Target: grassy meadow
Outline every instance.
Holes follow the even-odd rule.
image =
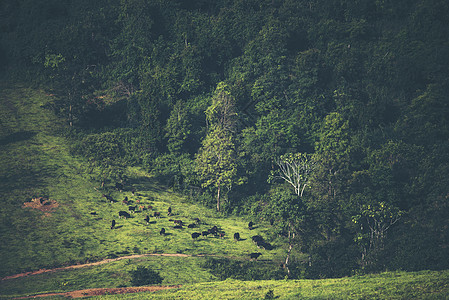
[[[262,252],[261,261],[282,260],[285,253],[281,244],[275,244],[276,248],[270,251],[260,250],[252,243],[251,236],[258,234],[265,236],[269,228],[259,224],[252,230],[247,229],[247,221],[240,218],[218,215],[212,210],[186,202],[181,196],[158,184],[156,180],[142,170],[128,168],[128,178],[137,192],[134,197],[130,191],[121,192],[110,187],[100,189],[98,181],[94,181],[82,161],[70,155],[67,141],[60,132],[65,129],[65,124],[49,110],[42,107],[53,97],[43,91],[17,86],[13,88],[2,88],[0,112],[1,123],[0,190],[2,201],[0,209],[0,231],[2,242],[0,246],[0,278],[22,272],[90,262],[134,254],[161,253],[174,253],[192,255],[198,257],[184,258],[150,257],[140,260],[128,261],[126,267],[118,267],[119,271],[108,271],[102,276],[96,275],[89,285],[98,287],[127,285],[129,280],[126,270],[130,270],[140,264],[151,265],[163,274],[167,284],[214,280],[213,276],[200,268],[197,261],[203,259],[203,255],[233,258],[239,260],[249,260],[249,253]],[[142,205],[154,207],[152,211],[135,212],[130,219],[118,219],[118,211],[127,209],[121,202],[126,196],[135,203],[138,199]],[[57,202],[58,206],[45,213],[31,208],[25,208],[23,204],[36,197],[46,197]],[[224,238],[201,237],[193,241],[190,233],[205,230],[215,225],[226,234]],[[83,285],[63,283],[70,280],[60,279],[57,284],[50,278],[47,284],[38,285],[45,290],[57,290],[84,286],[85,282],[76,280],[71,282],[83,282]],[[185,224],[193,223],[193,218],[199,218],[201,222],[197,229],[174,229],[170,218],[183,220]],[[151,218],[148,225],[144,220],[145,216],[155,211],[161,212],[161,219]],[[88,278],[91,271],[77,270],[78,276]],[[110,195],[118,202],[111,203],[102,197],[103,193]],[[18,284],[20,290],[26,287],[34,291],[35,284]],[[233,238],[233,232],[239,232],[242,240],[236,243]],[[162,227],[166,229],[168,235],[162,236],[158,233]],[[167,210],[171,205],[174,216],[167,217]],[[115,230],[110,229],[112,219],[117,221]],[[6,283],[2,281],[2,289],[6,289]],[[190,272],[179,272],[186,267]],[[126,263],[121,260],[118,265]]]
[[[320,280],[245,281],[231,280],[221,281],[202,266],[207,256],[229,258],[242,261],[249,261],[248,253],[261,252],[260,263],[272,263],[277,266],[285,257],[285,246],[282,240],[273,241],[274,249],[270,251],[257,249],[250,237],[257,234],[267,236],[270,229],[267,224],[256,224],[256,228],[250,231],[247,227],[248,220],[216,214],[213,210],[187,202],[182,196],[159,184],[155,178],[140,169],[128,168],[128,178],[138,194],[108,188],[100,189],[98,181],[93,180],[83,161],[70,155],[68,142],[61,133],[67,126],[49,110],[42,107],[53,98],[43,91],[18,85],[7,87],[2,85],[0,91],[0,240],[0,278],[18,273],[91,262],[135,254],[184,254],[189,256],[149,256],[133,259],[125,259],[97,266],[52,272],[0,281],[0,299],[51,292],[60,292],[81,289],[129,286],[129,272],[139,266],[149,266],[163,277],[163,285],[181,284],[182,288],[151,293],[101,296],[97,298],[156,299],[259,299],[271,296],[284,299],[328,299],[332,298],[357,299],[387,298],[392,299],[439,299],[449,297],[449,272],[388,273],[348,278]],[[151,218],[149,225],[143,219],[150,211],[136,212],[130,220],[118,219],[118,211],[127,209],[120,203],[125,197],[161,212],[162,219]],[[23,207],[24,203],[36,197],[47,197],[59,204],[48,212]],[[226,233],[225,238],[201,237],[194,242],[189,234],[210,228],[215,225]],[[180,219],[189,225],[195,217],[201,220],[200,228],[175,230],[169,218]],[[102,197],[103,193],[110,195],[119,202],[111,203]],[[233,232],[239,232],[243,240],[236,242],[233,238]],[[170,205],[175,216],[168,217],[166,213]],[[117,221],[116,228],[111,231],[110,226],[113,219]],[[168,234],[162,237],[159,232],[163,226]]]
[[[346,278],[315,280],[242,281],[232,280],[185,285],[178,289],[165,290],[152,293],[142,293],[102,296],[97,299],[447,299],[449,295],[449,271],[437,272],[424,271],[415,273],[399,272],[388,272],[374,275],[358,276]]]

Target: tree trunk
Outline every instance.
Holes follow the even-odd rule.
[[[217,200],[217,211],[220,211],[220,184],[218,184]]]
[[[71,128],[73,125],[73,123],[72,119],[73,121],[72,112],[72,105],[70,105],[69,108],[69,124]]]
[[[291,252],[293,247],[292,238],[294,239],[295,235],[294,232],[292,233],[291,225],[290,224],[290,228],[288,232],[289,244],[289,248],[287,254],[286,260],[285,263],[285,267],[287,270],[287,274],[290,275],[289,263]]]

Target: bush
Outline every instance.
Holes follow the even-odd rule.
[[[139,286],[153,284],[158,284],[162,283],[163,279],[157,272],[145,267],[141,266],[140,265],[137,269],[130,271],[131,279],[131,285],[134,286]]]
[[[270,263],[259,261],[242,261],[232,260],[225,258],[207,258],[202,267],[210,270],[210,272],[221,280],[225,280],[229,278],[240,280],[276,280],[283,279],[286,275],[283,269],[273,263],[269,262]]]

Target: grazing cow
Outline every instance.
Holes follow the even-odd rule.
[[[172,209],[170,206],[168,209],[168,216],[171,216],[172,214]]]
[[[256,243],[257,247],[263,249],[268,250],[272,250],[273,248],[273,246],[269,243],[264,241],[260,241]]]
[[[216,234],[218,230],[217,226],[214,226],[207,231],[212,234]]]
[[[164,237],[166,233],[165,228],[162,228],[160,231],[160,235],[164,235]]]
[[[149,204],[147,208],[149,209],[147,210],[152,210],[154,208],[150,205]]]
[[[124,197],[126,198],[122,201],[122,204],[127,205],[129,204],[128,197]]]
[[[122,218],[126,219],[131,217],[129,213],[125,211],[119,211],[119,218],[124,217]]]
[[[130,206],[128,207],[129,211],[130,212],[134,213],[136,209],[136,206]]]
[[[114,220],[112,220],[112,223],[110,228],[113,229],[115,227],[116,223],[116,221]]]
[[[207,231],[202,231],[201,235],[204,236],[206,236],[210,233]]]
[[[93,215],[97,215],[97,212],[92,212],[89,214]]]
[[[248,227],[250,231],[251,229],[252,231],[254,224],[252,221],[248,223]]]
[[[112,203],[116,202],[111,196],[103,194],[102,196],[106,198],[106,199]]]
[[[147,215],[144,220],[148,226],[149,223],[149,215]]]
[[[264,241],[263,237],[259,236],[261,235],[257,235],[252,237],[252,241],[257,244],[258,242],[262,242]]]
[[[240,236],[239,233],[234,233],[234,240],[239,241],[240,240]]]
[[[250,255],[249,253],[250,259],[254,259],[257,260],[257,258],[261,255],[263,254],[260,253],[251,253]]]
[[[138,206],[139,210],[143,211],[144,209],[145,211],[145,206],[144,205],[140,205]]]
[[[196,224],[190,224],[189,223],[188,228],[195,228],[196,226]]]
[[[115,188],[120,191],[121,191],[125,188],[124,187],[123,183],[115,183]]]
[[[195,239],[199,237],[200,235],[201,237],[201,233],[200,233],[195,232],[191,234],[193,240],[194,239]]]
[[[159,218],[160,218],[160,212],[154,212],[153,216],[154,214],[154,217]]]
[[[177,229],[182,229],[183,228],[182,225],[176,225],[172,228]]]

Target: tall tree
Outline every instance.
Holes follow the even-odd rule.
[[[206,117],[208,124],[208,132],[196,157],[197,172],[201,178],[203,187],[213,186],[217,193],[216,197],[217,201],[216,209],[220,211],[222,195],[227,193],[236,182],[237,168],[235,146],[233,140],[233,133],[235,125],[234,99],[229,92],[226,84],[220,83],[217,87],[215,94],[212,100],[212,105],[206,111]]]

